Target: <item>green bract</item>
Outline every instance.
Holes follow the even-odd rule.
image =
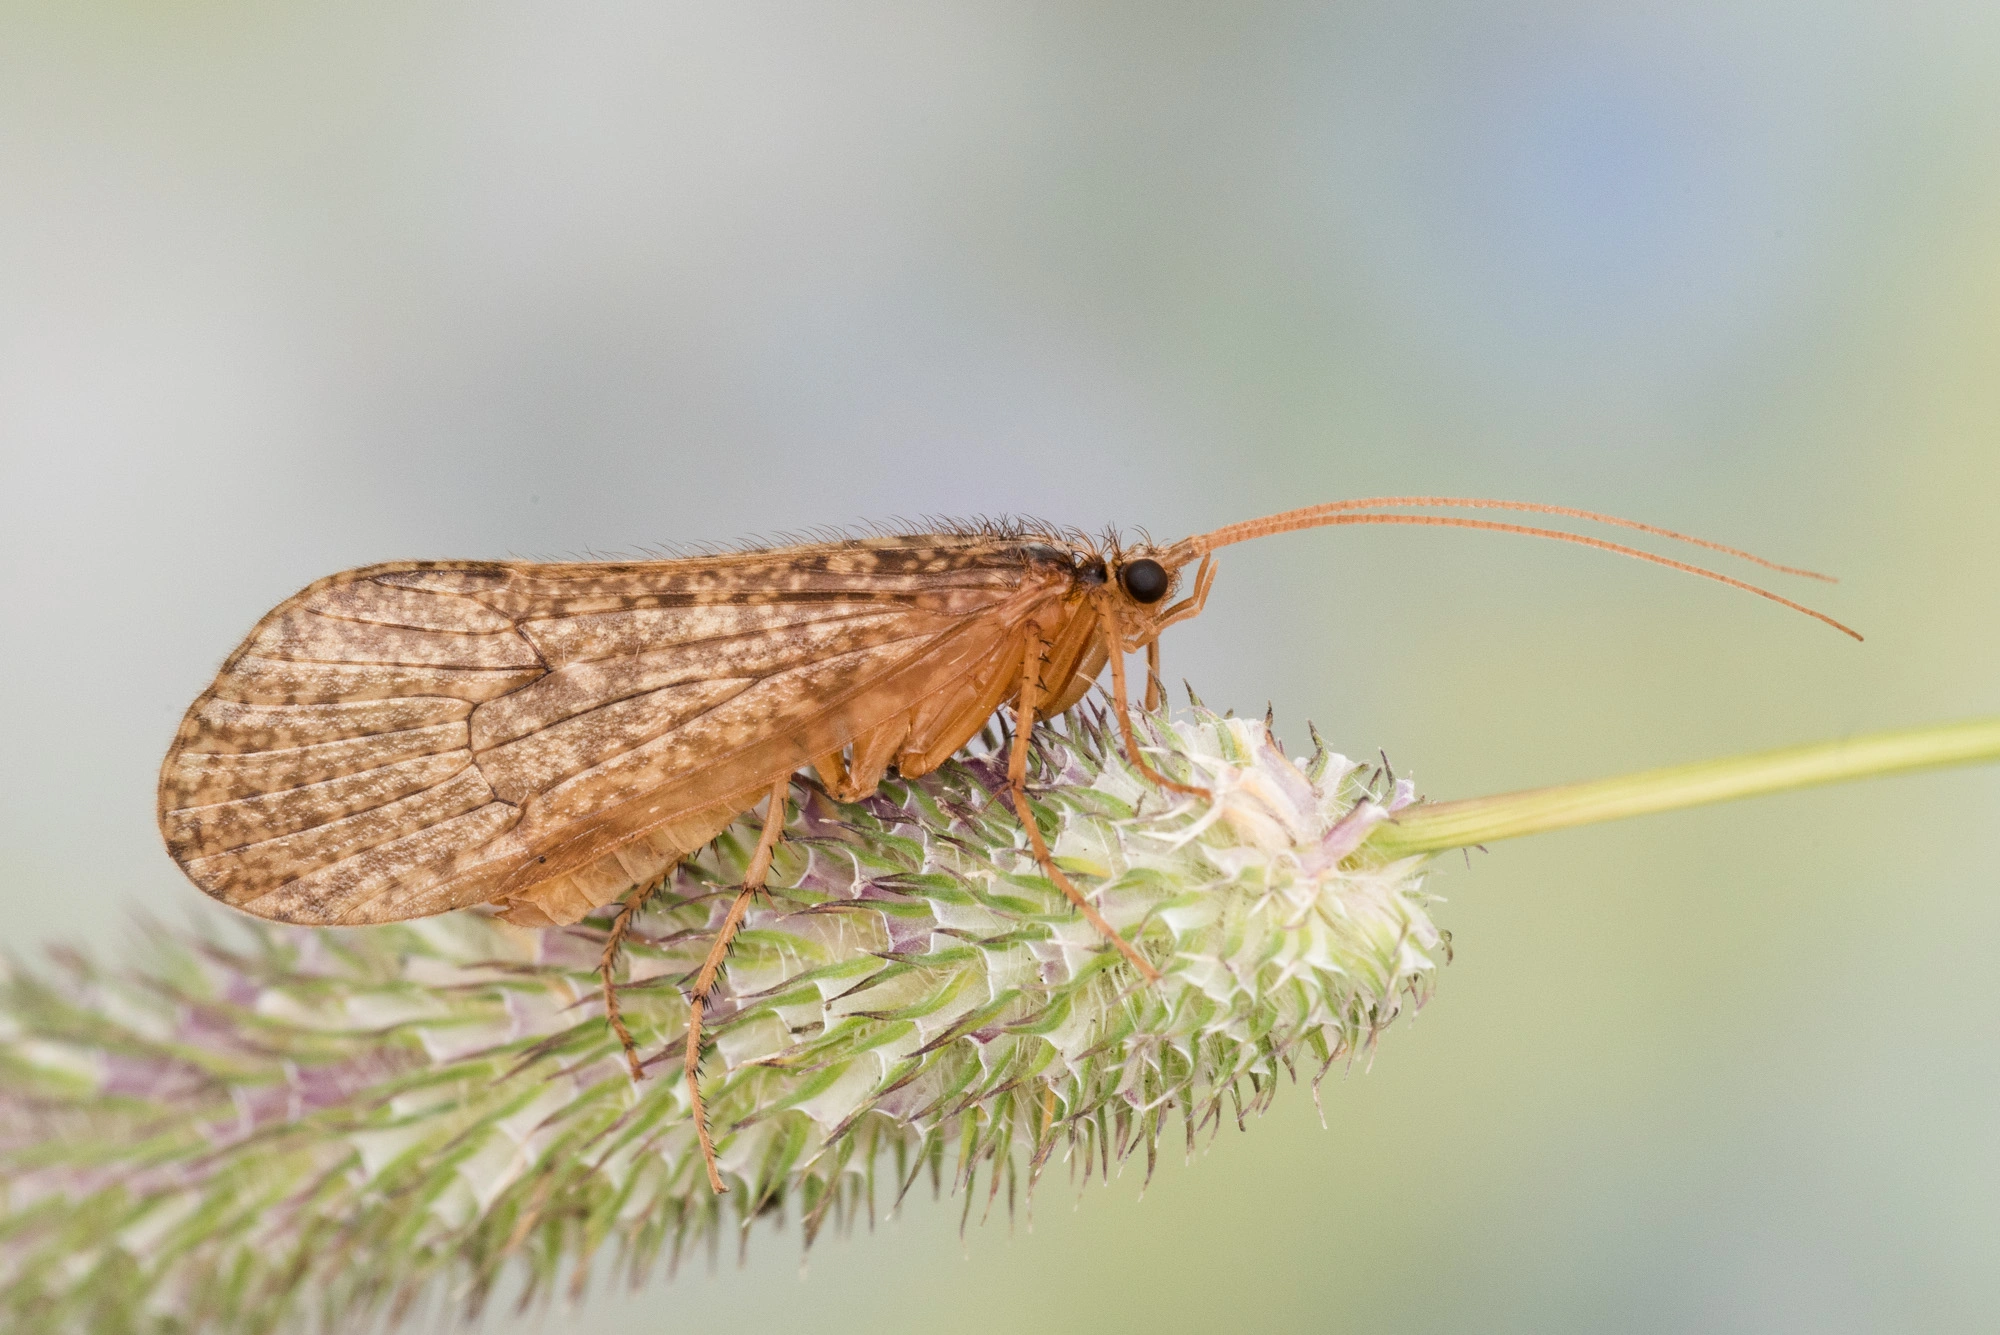
[[[608,919],[535,933],[472,912],[382,928],[311,932],[228,919],[183,940],[164,936],[143,971],[118,973],[71,956],[61,978],[12,975],[0,1013],[0,1122],[8,1183],[0,1227],[0,1308],[26,1327],[116,1330],[267,1329],[406,1305],[443,1279],[475,1309],[512,1267],[539,1295],[610,1249],[636,1281],[689,1246],[773,1212],[798,1216],[808,1243],[821,1227],[889,1207],[922,1175],[965,1194],[967,1210],[1018,1197],[1051,1162],[1088,1176],[1143,1150],[1149,1173],[1163,1136],[1191,1148],[1203,1126],[1259,1110],[1297,1067],[1312,1076],[1366,1048],[1403,1007],[1426,998],[1445,942],[1426,914],[1422,856],[1357,868],[1348,857],[1409,791],[1324,751],[1300,767],[1283,756],[1262,724],[1197,711],[1181,722],[1147,721],[1163,769],[1214,791],[1213,803],[1170,797],[1136,776],[1093,720],[1038,735],[1032,775],[1038,816],[1060,862],[1165,976],[1146,984],[1039,873],[1005,799],[1001,759],[974,755],[850,806],[796,785],[787,836],[713,1003],[704,1083],[729,1194],[717,1199],[705,1183],[678,1059],[688,1010],[682,996],[755,837],[741,825],[671,877],[635,920],[620,997],[650,1074],[635,1088],[602,1017],[596,969]]]

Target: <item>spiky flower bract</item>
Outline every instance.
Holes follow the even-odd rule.
[[[756,835],[754,821],[735,827],[648,898],[630,937],[619,998],[650,1065],[634,1085],[602,1014],[596,970],[609,918],[536,933],[472,912],[386,927],[314,932],[230,919],[155,937],[151,959],[128,971],[65,954],[56,974],[13,970],[0,1009],[0,1140],[7,1180],[0,1220],[0,1308],[22,1328],[151,1332],[336,1327],[445,1291],[474,1311],[511,1274],[531,1303],[610,1258],[633,1282],[761,1216],[796,1217],[804,1238],[891,1207],[920,1178],[963,1194],[967,1213],[1018,1200],[1052,1162],[1086,1179],[1142,1153],[1149,1174],[1163,1140],[1192,1150],[1203,1129],[1262,1110],[1287,1074],[1317,1075],[1370,1047],[1398,1012],[1428,996],[1443,943],[1421,889],[1425,857],[1349,866],[1367,832],[1410,793],[1333,754],[1294,765],[1260,724],[1199,711],[1182,721],[1147,720],[1157,765],[1213,790],[1213,802],[1167,796],[1136,775],[1094,720],[1036,736],[1035,812],[1061,863],[1165,976],[1148,985],[1038,871],[1006,800],[1002,760],[977,754],[848,806],[800,783],[766,898],[752,912],[711,1009],[704,1085],[728,1195],[706,1185],[678,1060],[688,1010],[680,988],[698,964]]]

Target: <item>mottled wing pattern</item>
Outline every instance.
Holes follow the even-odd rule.
[[[848,746],[857,754],[882,737],[931,744],[943,714],[963,715],[966,693],[991,696],[1024,620],[1060,601],[1062,580],[1023,561],[1020,542],[946,534],[822,544],[761,553],[642,563],[411,563],[354,570],[313,585],[266,616],[189,711],[161,772],[158,816],[172,854],[204,892],[262,917],[321,924],[391,921],[499,899],[517,907],[520,921],[569,921],[707,840],[782,774]]]

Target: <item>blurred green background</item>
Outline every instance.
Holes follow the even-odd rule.
[[[1167,639],[1168,672],[1302,740],[1307,717],[1352,755],[1381,748],[1431,796],[1463,796],[2000,708],[2000,7],[1987,3],[1397,4],[1332,5],[24,5],[0,13],[0,547],[7,633],[0,902],[10,952],[61,939],[119,949],[138,905],[175,920],[205,909],[156,841],[154,770],[183,708],[260,613],[315,576],[381,558],[605,553],[890,516],[1020,512],[1171,537],[1299,503],[1388,492],[1486,493],[1625,512],[1843,575],[1813,599],[1870,635],[1864,646],[1752,598],[1594,553],[1485,535],[1373,530],[1287,536],[1229,552],[1209,613]],[[1303,1087],[1197,1160],[1077,1194],[1056,1176],[1027,1220],[957,1229],[957,1204],[919,1203],[873,1232],[821,1243],[802,1276],[796,1234],[756,1233],[747,1255],[587,1307],[590,1330],[1956,1331],[2000,1328],[2000,770],[1870,783],[1497,846],[1437,875],[1459,951],[1431,1008],[1325,1093],[1324,1130]]]

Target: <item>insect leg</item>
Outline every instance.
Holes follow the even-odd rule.
[[[1101,627],[1109,642],[1113,682],[1112,701],[1128,758],[1141,773],[1159,787],[1208,800],[1213,795],[1204,788],[1179,783],[1160,773],[1145,760],[1139,749],[1127,702],[1127,685],[1124,667],[1125,647],[1115,608],[1107,599],[1098,600],[1097,606]]]
[[[1020,692],[1008,776],[1013,804],[1040,868],[1101,934],[1111,941],[1148,981],[1158,982],[1161,976],[1156,968],[1112,927],[1056,865],[1029,806],[1026,787],[1027,757],[1039,695],[1038,669],[1041,634],[1039,625],[1029,621],[1026,630]]]
[[[620,1042],[633,1081],[638,1084],[643,1078],[643,1069],[637,1054],[637,1047],[622,1019],[613,976],[617,955],[627,934],[636,909],[648,897],[653,885],[637,887],[625,896],[620,909],[614,920],[601,955],[599,969],[602,993],[607,1021]]]
[[[845,748],[841,747],[814,761],[813,766],[819,776],[822,786],[838,801],[852,800],[849,795],[850,791],[849,769],[845,757]]]
[[[1155,634],[1170,626],[1199,615],[1204,608],[1214,582],[1215,570],[1212,556],[1204,554],[1196,574],[1194,591],[1190,596],[1173,605],[1164,611],[1154,625]]]
[[[691,1100],[693,1118],[711,1189],[719,1195],[728,1191],[719,1174],[699,1082],[700,1044],[704,1006],[719,974],[729,946],[741,926],[753,895],[764,886],[773,852],[783,830],[791,775],[789,770],[774,780],[758,844],[746,869],[743,884],[730,907],[690,991],[690,1012],[683,1065]]]
[[[1144,708],[1149,713],[1157,712],[1163,700],[1163,690],[1160,663],[1160,652],[1158,639],[1157,636],[1146,644],[1148,678],[1144,700]]]

